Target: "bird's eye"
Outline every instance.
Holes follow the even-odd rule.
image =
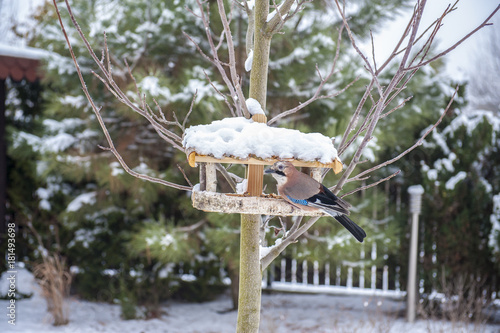
[[[284,165],[280,164],[279,166],[278,164],[278,168],[281,172],[284,168]]]

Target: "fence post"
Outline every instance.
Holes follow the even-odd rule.
[[[415,185],[408,188],[408,192],[410,195],[410,212],[412,215],[411,240],[410,247],[409,266],[407,292],[407,320],[411,323],[415,321],[416,313],[417,278],[417,260],[418,238],[418,218],[421,211],[421,199],[425,189],[420,185]]]

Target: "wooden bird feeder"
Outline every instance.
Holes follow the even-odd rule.
[[[187,130],[183,141],[190,167],[200,166],[200,183],[192,193],[192,203],[194,208],[209,212],[288,216],[323,216],[325,213],[307,211],[295,208],[279,196],[275,194],[266,195],[262,193],[264,166],[273,164],[278,161],[288,160],[296,167],[303,167],[311,176],[319,181],[323,168],[331,168],[336,175],[342,170],[343,164],[337,156],[330,139],[317,133],[305,134],[298,131],[279,128],[271,128],[266,125],[267,119],[264,114],[255,114],[251,120],[240,118],[226,118],[229,125],[229,129],[224,126],[223,121],[216,121],[209,125],[194,126]],[[332,150],[329,161],[305,160],[295,157],[280,156],[281,151],[269,157],[273,153],[260,148],[270,146],[272,142],[283,135],[297,139],[292,142],[294,146],[301,146],[300,141],[302,136],[315,135],[315,137],[308,138],[310,144],[315,140],[322,139],[324,146],[314,144],[314,148],[320,150],[325,147]],[[216,192],[217,188],[217,176],[216,163],[247,164],[247,190],[244,194]],[[255,128],[246,128],[246,124],[256,123]],[[213,151],[207,153],[207,146],[212,147]],[[206,132],[204,126],[213,126]],[[235,153],[234,145],[242,149],[237,148]],[[241,147],[249,144],[252,147]],[[239,141],[244,137],[243,143]],[[309,159],[311,155],[308,151]],[[223,150],[228,147],[227,151]]]

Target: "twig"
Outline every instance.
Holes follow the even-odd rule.
[[[176,231],[183,233],[187,232],[191,232],[195,231],[209,221],[207,219],[203,219],[198,222],[189,226],[181,227],[176,227],[175,230]]]
[[[385,113],[380,115],[380,119],[382,119],[386,117],[395,111],[404,107],[407,102],[413,98],[413,96],[410,96],[405,99],[399,104],[397,106]]]
[[[370,95],[371,90],[375,81],[372,79],[366,89],[364,94],[359,103],[346,129],[343,134],[341,142],[339,146],[339,156],[350,146],[350,143],[345,144],[349,135],[356,127],[360,117],[361,111],[366,101]],[[352,143],[356,139],[359,134],[357,134],[351,140]]]
[[[237,104],[238,105],[237,109],[241,109],[246,117],[251,116],[246,107],[245,98],[241,86],[241,81],[237,72],[236,67],[235,50],[232,36],[228,20],[225,11],[223,0],[217,0],[218,7],[219,11],[219,15],[221,19],[223,26],[228,48],[229,61],[229,65],[232,82],[238,99]]]
[[[387,177],[386,177],[368,185],[360,187],[346,193],[339,197],[343,198],[359,191],[368,189],[388,180],[398,175],[401,171],[402,170],[399,170],[395,172]]]
[[[349,88],[356,82],[361,78],[359,76],[349,83],[342,89],[333,93],[326,95],[319,95],[319,93],[328,78],[321,82],[315,93],[311,98],[295,107],[289,110],[283,112],[274,117],[268,121],[268,126],[283,118],[295,113],[304,108],[315,101],[328,98],[332,98],[337,96],[344,92]]]
[[[364,150],[371,138],[379,120],[381,114],[385,107],[389,95],[394,89],[404,76],[404,68],[411,51],[414,41],[416,37],[421,18],[425,5],[425,0],[418,1],[416,13],[413,17],[412,22],[412,29],[406,50],[402,58],[398,69],[385,89],[379,83],[377,75],[372,69],[370,64],[367,58],[357,46],[347,21],[344,10],[340,6],[338,0],[334,0],[344,23],[353,47],[358,53],[365,63],[365,67],[371,74],[375,85],[379,92],[379,99],[377,103],[373,114],[366,128],[366,134],[357,149],[351,161],[339,180],[333,192],[337,194],[341,189],[356,167]]]
[[[198,90],[195,90],[195,92],[192,99],[189,110],[184,119],[182,125],[183,130],[184,130],[188,119],[193,110],[193,105],[194,107],[195,100],[197,96]]]
[[[262,269],[265,269],[285,248],[289,245],[297,241],[300,236],[309,230],[320,217],[310,217],[302,226],[298,227],[302,220],[301,218],[296,221],[292,227],[288,233],[287,231],[286,237],[283,237],[281,243],[272,248],[272,250],[265,256],[261,259],[261,263]]]
[[[204,69],[203,73],[204,71],[205,76],[214,90],[224,99],[224,101],[228,107],[229,110],[233,117],[237,116],[236,115],[233,107],[230,103],[226,95],[220,91],[212,81]]]
[[[362,172],[357,175],[349,180],[350,181],[360,180],[359,178],[364,176],[370,173],[383,167],[391,164],[400,159],[407,154],[422,144],[424,140],[442,121],[449,110],[460,86],[457,86],[447,106],[436,123],[429,128],[414,145],[413,145],[397,156],[392,159],[386,161],[369,169]]]
[[[481,24],[457,42],[447,49],[426,61],[420,62],[417,65],[405,67],[405,71],[410,71],[419,68],[428,64],[442,57],[450,52],[469,38],[478,31],[486,26],[492,25],[489,21],[496,13],[496,12],[500,10],[500,5],[495,8],[495,9]]]
[[[217,170],[221,173],[228,183],[233,191],[234,192],[236,192],[236,184],[234,180],[232,179],[231,174],[229,174],[225,168],[219,163],[216,163],[215,165]]]
[[[297,106],[289,110],[283,112],[274,117],[268,121],[268,126],[283,118],[290,115],[295,113],[317,100],[327,98],[331,98],[336,96],[345,91],[357,81],[359,80],[359,76],[338,92],[326,95],[320,95],[321,91],[322,91],[324,86],[330,79],[334,75],[337,63],[340,53],[340,48],[342,36],[342,32],[344,28],[344,23],[339,29],[337,40],[336,50],[335,54],[330,71],[326,77],[323,79],[318,69],[319,76],[321,81],[312,97],[306,101],[301,103]]]
[[[189,179],[188,178],[183,168],[178,164],[177,163],[177,167],[183,175],[184,178],[191,188],[193,187],[193,185]]]
[[[127,96],[119,87],[114,80],[112,75],[96,55],[93,49],[83,33],[72,12],[71,6],[69,4],[68,0],[65,0],[66,6],[72,22],[91,57],[97,65],[103,74],[106,81],[106,87],[115,95],[117,99],[135,112],[136,112],[148,120],[160,137],[161,137],[168,142],[175,148],[183,152],[184,152],[184,148],[180,145],[182,141],[181,137],[163,127],[149,114],[147,110],[140,108],[132,102],[130,100]],[[59,18],[61,25],[63,19]],[[109,54],[109,50],[106,50],[106,54]],[[76,57],[72,60],[76,63]],[[69,40],[66,35],[67,44]],[[63,30],[64,34],[65,30]],[[74,56],[73,52],[72,56]]]
[[[109,145],[109,147],[101,147],[102,149],[111,151],[118,160],[126,172],[135,177],[157,183],[167,186],[183,190],[191,190],[191,187],[185,186],[170,182],[161,179],[138,173],[131,169],[125,162],[115,147],[113,141],[100,113],[100,109],[95,104],[88,90],[70,42],[60,15],[56,0],[53,0],[57,15],[72,58],[83,90],[94,112]],[[84,38],[83,34],[77,24],[70,7],[68,0],[65,0],[68,11],[73,21],[77,26],[77,29],[83,39]],[[96,54],[92,52],[94,58]],[[85,38],[84,42],[88,44]],[[90,45],[88,47],[91,51]]]
[[[378,71],[376,61],[375,52],[375,48],[373,36],[372,30],[370,28],[370,34],[372,50],[372,55],[374,67],[375,73],[379,72]]]
[[[272,17],[272,19],[267,22],[266,27],[266,33],[270,36],[275,33],[276,33],[280,30],[287,18],[283,19],[284,14],[289,12],[293,3],[296,0],[284,0],[280,6],[277,6],[275,1],[273,0],[275,7],[276,14]]]
[[[244,104],[245,98],[242,99],[237,89],[241,90],[241,87],[233,85],[233,83],[227,74],[223,66],[223,64],[220,60],[217,52],[217,48],[214,43],[210,29],[209,22],[205,14],[205,10],[200,0],[196,0],[200,11],[200,15],[196,15],[190,9],[189,11],[201,19],[205,28],[205,33],[210,46],[212,57],[207,56],[201,49],[197,43],[187,34],[184,31],[183,33],[195,46],[200,53],[216,67],[228,89],[238,116],[243,116],[244,110],[242,107],[247,108]],[[226,37],[228,40],[228,36],[226,33]],[[248,111],[246,116],[249,116]]]

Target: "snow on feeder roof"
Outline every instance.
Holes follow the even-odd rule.
[[[270,127],[263,123],[241,117],[234,117],[216,121],[206,125],[192,126],[185,131],[183,145],[187,152],[190,165],[195,167],[195,162],[208,162],[271,165],[277,160],[289,160],[297,166],[333,168],[334,172],[338,174],[342,169],[342,164],[339,160],[331,139],[319,133],[303,133],[297,130],[281,128]]]

